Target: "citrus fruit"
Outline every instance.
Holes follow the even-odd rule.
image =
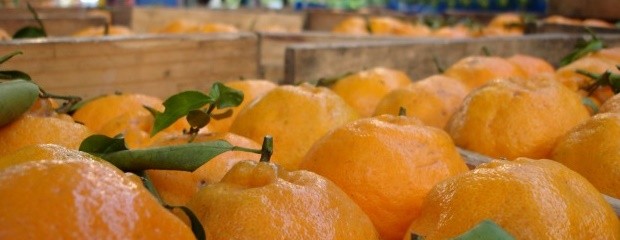
[[[99,27],[92,27],[86,28],[73,34],[72,36],[77,37],[89,37],[104,36],[106,35],[105,31],[105,27],[101,26]],[[107,35],[112,36],[132,35],[132,32],[128,27],[119,25],[114,25],[109,27]]]
[[[443,130],[423,125],[420,121],[413,117],[382,115],[376,117],[360,119],[335,129],[316,142],[308,152],[301,165],[302,169],[314,172],[332,181],[351,197],[368,215],[381,235],[382,239],[401,239],[411,221],[417,217],[425,195],[437,183],[451,176],[467,171],[467,166],[461,158],[449,136]]]
[[[482,28],[483,35],[488,36],[516,36],[523,35],[524,31],[524,25],[523,18],[519,15],[515,13],[501,13],[493,17],[486,27]]]
[[[620,94],[616,94],[601,105],[599,111],[600,113],[611,112],[620,113]]]
[[[224,32],[228,33],[232,33],[240,31],[235,27],[235,26],[227,24],[221,23],[205,23],[197,27],[196,31],[202,33],[224,33]]]
[[[549,158],[553,147],[557,139],[578,124],[589,118],[589,113],[578,95],[554,80],[549,78],[531,79],[517,79],[499,80],[493,81],[471,92],[465,99],[462,105],[452,116],[446,127],[447,132],[451,135],[457,146],[496,158],[502,158],[513,159],[517,157],[544,158]]]
[[[368,25],[371,33],[375,35],[389,35],[412,36],[412,37],[429,36],[431,33],[430,28],[422,24],[412,24],[406,23],[398,19],[391,17],[370,17]]]
[[[425,79],[411,83],[407,86],[392,91],[382,98],[376,107],[374,115],[391,114],[393,115],[398,113],[401,107],[405,108],[408,116],[412,116],[418,118],[426,125],[443,128],[452,114],[456,111],[467,94],[468,90],[460,81],[441,75],[434,75]]]
[[[554,75],[555,71],[554,67],[548,62],[544,59],[528,55],[516,54],[509,57],[505,59],[518,66],[525,74],[525,78],[531,78],[539,75],[546,74]]]
[[[361,71],[338,80],[329,88],[345,100],[345,102],[354,108],[363,117],[368,117],[372,115],[379,101],[387,94],[391,91],[407,85],[411,83],[411,79],[402,71],[380,67]]]
[[[66,119],[54,117],[40,117],[27,114],[25,114],[16,120],[0,128],[0,156],[1,156],[30,145],[46,143],[58,144],[71,149],[78,149],[83,139],[84,139],[92,134],[88,128],[80,124],[74,122],[70,119]]]
[[[306,83],[296,86],[280,86],[269,92],[260,99],[249,104],[241,111],[231,126],[231,132],[251,139],[257,142],[261,142],[264,136],[269,135],[273,136],[275,146],[273,156],[274,162],[289,170],[297,169],[303,157],[314,142],[330,130],[343,124],[358,118],[358,114],[335,93],[327,88],[314,86]]]
[[[500,57],[474,56],[469,56],[458,61],[445,70],[444,75],[460,80],[470,89],[476,88],[492,80],[500,78],[520,77],[524,77],[525,73],[518,67],[507,60]]]
[[[160,195],[163,201],[171,205],[185,205],[198,190],[207,185],[219,182],[222,178],[232,167],[236,163],[243,160],[249,160],[258,161],[260,157],[259,154],[237,151],[229,151],[219,155],[192,172],[168,170],[146,170],[147,173]],[[244,137],[230,133],[213,133],[209,134],[201,134],[197,135],[193,142],[202,142],[221,139],[225,140],[233,145],[253,149],[259,149],[262,147],[257,143]],[[150,147],[178,145],[186,143],[190,140],[188,135],[177,134],[164,137],[152,143]]]
[[[543,19],[543,22],[548,23],[554,24],[573,25],[582,25],[582,21],[578,19],[575,19],[562,16],[558,15],[552,15]]]
[[[176,19],[172,21],[171,21],[164,26],[160,28],[153,31],[153,32],[160,33],[188,33],[197,31],[197,30],[200,25],[200,24],[194,21],[186,19]]]
[[[243,161],[236,164],[224,177],[221,182],[206,186],[197,193],[187,205],[197,216],[204,227],[207,239],[217,240],[222,239],[379,239],[374,227],[362,210],[341,190],[331,182],[313,173],[306,171],[295,171],[289,172],[271,163]]]
[[[100,160],[94,157],[89,154],[76,150],[67,148],[59,145],[53,144],[34,144],[21,148],[6,155],[0,157],[0,170],[20,163],[31,161],[50,159],[62,160],[75,159],[87,158],[95,160]]]
[[[234,89],[242,91],[244,95],[243,101],[236,107],[213,111],[213,115],[227,115],[229,111],[231,115],[221,119],[213,119],[210,121],[208,126],[210,131],[217,132],[228,132],[232,123],[242,109],[251,102],[277,87],[276,83],[266,80],[254,79],[231,81],[223,83],[227,86]]]
[[[581,70],[596,74],[601,74],[607,70],[617,74],[620,72],[616,67],[613,61],[605,59],[602,57],[590,57],[586,56],[556,70],[555,78],[560,82],[574,91],[579,92],[583,95],[588,95],[583,89],[587,89],[595,80],[576,71]],[[609,87],[605,86],[606,87],[600,87],[592,93],[600,102],[604,102],[614,94]]]
[[[67,239],[162,239],[166,238],[177,239],[194,239],[192,232],[184,223],[161,206],[145,188],[126,177],[123,172],[105,163],[83,158],[57,160],[52,158],[47,160],[31,161],[19,164],[0,170],[0,209],[0,237],[7,239],[47,239],[51,237]]]
[[[498,160],[478,166],[475,170],[452,177],[436,185],[426,197],[419,217],[411,224],[409,232],[404,238],[409,240],[412,232],[427,239],[448,239],[466,231],[485,219],[489,219],[499,225],[517,239],[620,239],[620,225],[617,217],[610,206],[596,189],[583,177],[558,163],[550,160],[536,160],[521,158],[513,161]]]
[[[332,32],[337,33],[342,33],[358,35],[367,35],[369,34],[368,30],[368,26],[366,21],[364,18],[357,16],[353,16],[347,18],[339,23],[335,26],[333,27]]]
[[[159,111],[163,111],[163,101],[158,98],[141,94],[125,93],[120,94],[111,94],[95,98],[87,102],[82,106],[72,115],[75,121],[82,123],[90,129],[96,132],[100,130],[103,126],[111,120],[125,113],[139,113],[146,106],[153,108]]]
[[[582,175],[603,193],[616,198],[620,198],[620,158],[620,144],[617,140],[620,135],[620,113],[602,113],[594,116],[590,119],[574,128],[558,140],[553,152],[552,159],[561,163]]]

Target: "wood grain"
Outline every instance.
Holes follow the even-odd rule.
[[[37,8],[36,10],[44,25],[49,36],[68,36],[88,27],[98,26],[102,26],[111,21],[111,15],[109,11],[101,10],[91,10],[80,8]],[[23,8],[15,9],[6,9],[0,8],[0,27],[9,33],[12,34],[21,28],[27,26],[38,26],[32,15],[28,10]]]
[[[16,69],[30,73],[34,80],[50,92],[90,97],[117,91],[126,92],[137,92],[162,97],[166,97],[181,90],[205,88],[215,81],[225,81],[241,77],[252,78],[257,77],[258,63],[257,39],[255,35],[246,33],[235,34],[189,35],[159,36],[151,35],[124,37],[86,38],[81,39],[69,38],[52,38],[45,40],[25,40],[4,42],[0,43],[0,54],[20,50],[25,53],[2,65],[3,69]]]
[[[448,66],[466,56],[483,54],[481,48],[486,47],[493,54],[499,56],[508,56],[518,53],[527,54],[543,58],[556,65],[561,58],[571,51],[576,42],[584,35],[552,34],[540,34],[517,37],[502,37],[455,40],[433,39],[405,39],[365,42],[313,43],[291,45],[286,49],[285,83],[297,83],[305,81],[313,81],[325,77],[338,76],[344,73],[357,71],[367,68],[379,66],[389,67],[405,71],[412,79],[417,80],[438,73],[433,59],[437,58],[443,65]],[[607,35],[603,34],[599,36],[610,46],[620,46],[620,35]]]

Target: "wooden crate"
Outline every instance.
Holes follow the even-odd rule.
[[[369,42],[339,43],[326,44],[322,43],[294,44],[286,49],[285,83],[298,83],[304,81],[313,81],[320,78],[338,76],[348,72],[352,72],[376,66],[383,66],[399,69],[408,73],[412,79],[419,79],[437,73],[434,57],[447,66],[466,56],[482,53],[481,48],[486,47],[492,53],[499,56],[507,56],[517,53],[528,54],[544,58],[553,64],[557,64],[561,58],[571,51],[577,41],[583,35],[551,34],[539,34],[519,37],[506,37],[454,40],[426,39],[405,39]],[[599,35],[609,46],[620,46],[620,35]]]
[[[258,10],[212,10],[201,8],[170,8],[154,7],[150,8],[136,7],[132,9],[131,18],[131,26],[134,31],[139,32],[149,32],[161,28],[171,21],[181,19],[189,19],[200,22],[212,22],[232,24],[241,30],[248,31],[258,30],[267,28],[272,25],[277,25],[284,28],[289,32],[298,32],[302,30],[304,19],[303,14],[294,12]]]
[[[367,36],[360,36],[341,34],[336,34],[321,32],[284,33],[274,33],[263,32],[258,33],[259,43],[259,52],[260,56],[259,63],[259,76],[280,83],[284,81],[285,54],[287,46],[294,44],[305,43],[310,43],[353,42],[368,42],[395,39],[400,39],[403,37]]]
[[[91,97],[116,91],[127,92],[137,92],[162,97],[166,97],[181,90],[192,89],[204,89],[216,81],[257,77],[257,39],[255,35],[246,33],[234,34],[155,36],[151,35],[124,37],[90,38],[79,39],[73,38],[52,38],[45,40],[28,40],[0,42],[0,55],[16,50],[22,50],[23,54],[2,65],[2,69],[17,69],[29,73],[37,83],[41,84],[45,89],[53,93],[77,95],[83,97]]]
[[[619,1],[615,0],[598,0],[594,1],[574,0],[549,0],[547,13],[551,15],[555,14],[577,18],[597,18],[612,21],[616,21],[620,20],[620,8],[618,7]]]
[[[36,10],[44,25],[49,36],[66,36],[88,27],[97,26],[102,26],[111,21],[111,16],[110,12],[103,10],[91,10],[80,8],[37,8]],[[26,26],[38,26],[32,15],[27,9],[20,8],[18,9],[0,9],[0,28],[6,30],[9,34],[13,34],[19,29]]]

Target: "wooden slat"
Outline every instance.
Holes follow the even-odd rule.
[[[462,158],[463,158],[470,169],[475,169],[479,165],[485,163],[491,162],[493,159],[487,156],[482,155],[477,153],[460,148],[458,150]],[[620,217],[620,200],[611,197],[603,194],[603,196],[607,202],[611,205],[616,214],[616,215]]]
[[[393,39],[401,39],[402,37],[363,36],[358,36],[342,34],[336,34],[321,32],[286,33],[268,33],[264,32],[258,34],[259,39],[260,63],[260,76],[263,78],[272,80],[276,82],[283,82],[284,78],[284,63],[286,47],[292,44],[307,43],[351,42],[368,42]]]
[[[21,50],[25,53],[2,65],[3,69],[15,69],[27,72],[40,84],[49,91],[61,94],[69,94],[90,97],[116,91],[139,92],[160,97],[166,97],[181,90],[208,86],[215,81],[224,81],[241,77],[254,78],[258,76],[258,53],[256,35],[248,33],[237,34],[187,35],[162,36],[150,35],[139,36],[73,39],[75,38],[52,38],[45,40],[29,40],[0,42],[0,55],[15,50]]]
[[[596,18],[614,21],[620,20],[620,10],[617,0],[598,0],[594,1],[572,0],[548,0],[548,14],[557,14],[566,16],[580,18]]]
[[[290,32],[298,32],[302,30],[304,19],[304,15],[300,13],[252,10],[213,10],[194,8],[168,8],[154,7],[150,8],[144,7],[134,7],[132,11],[131,25],[133,30],[137,32],[151,32],[164,26],[171,21],[182,19],[188,19],[199,22],[224,23],[230,24],[235,26],[241,30],[248,31],[265,29],[272,25],[280,26]]]
[[[436,58],[445,65],[449,65],[464,57],[482,53],[481,48],[486,47],[493,54],[499,56],[507,56],[518,53],[527,54],[544,58],[553,64],[557,64],[561,58],[571,51],[581,35],[551,34],[542,34],[518,37],[506,37],[454,40],[430,39],[405,39],[370,42],[297,44],[289,46],[286,51],[285,83],[298,83],[304,81],[313,81],[323,77],[338,76],[344,73],[357,71],[367,68],[379,66],[389,67],[405,71],[414,79],[418,79],[438,73],[433,60]],[[620,45],[620,35],[599,35],[608,45],[614,46]]]

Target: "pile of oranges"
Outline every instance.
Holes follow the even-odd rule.
[[[483,221],[491,220],[516,239],[620,239],[620,221],[602,194],[620,199],[620,146],[616,137],[620,135],[620,97],[605,85],[587,93],[583,88],[597,80],[571,73],[577,68],[599,74],[604,70],[616,71],[620,49],[604,49],[558,69],[542,59],[521,54],[508,57],[469,56],[453,64],[442,73],[414,81],[401,71],[379,67],[350,74],[325,87],[308,83],[279,86],[267,80],[230,81],[224,84],[243,93],[244,99],[234,106],[192,110],[212,114],[207,125],[196,128],[196,117],[172,119],[168,128],[154,133],[162,114],[175,111],[173,101],[135,93],[110,94],[86,101],[71,114],[57,113],[58,102],[41,97],[21,116],[0,128],[0,237],[8,239],[41,238],[118,238],[297,239],[442,239],[457,237]],[[192,171],[143,167],[141,171],[124,172],[104,159],[111,154],[92,155],[79,150],[81,143],[93,134],[105,135],[110,139],[123,138],[125,155],[140,160],[151,149],[185,152],[180,147],[222,139],[235,146]],[[463,150],[480,153],[495,159],[476,167],[468,162]],[[266,135],[273,136],[273,151],[261,143]],[[185,164],[175,159],[163,159],[174,165]],[[583,104],[586,97],[596,106]],[[110,153],[110,147],[100,151]]]

